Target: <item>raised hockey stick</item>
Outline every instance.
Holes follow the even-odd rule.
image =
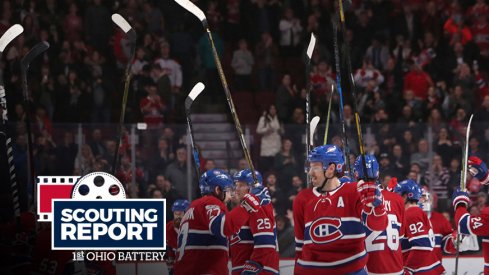
[[[351,174],[353,172],[352,169],[349,156],[350,152],[348,143],[348,139],[344,117],[343,96],[341,84],[340,56],[338,46],[338,26],[334,21],[333,25],[334,31],[334,51],[335,55],[336,77],[336,82],[337,90],[339,94],[340,104],[339,109],[340,122],[342,126],[342,129],[344,141],[344,154],[348,170]]]
[[[25,117],[27,136],[27,146],[28,156],[27,160],[28,176],[28,183],[33,184],[35,183],[35,171],[33,153],[33,144],[31,131],[30,118],[30,99],[28,89],[28,83],[27,74],[31,63],[34,59],[42,54],[49,48],[49,44],[44,41],[38,43],[22,58],[21,63],[22,87],[23,92],[25,113]],[[35,186],[33,190],[36,190]]]
[[[470,117],[467,127],[463,154],[462,161],[462,168],[461,172],[460,189],[462,191],[464,191],[466,187],[466,178],[468,162],[468,158],[469,142],[471,126],[472,121],[473,117],[473,113]],[[458,273],[459,254],[460,238],[461,238],[460,233],[457,233],[456,247],[457,251],[456,250],[455,269],[455,274],[457,275]]]
[[[252,173],[253,179],[255,184],[259,182],[256,176],[254,166],[252,162],[250,153],[246,143],[241,125],[238,117],[236,111],[223,69],[213,40],[211,31],[208,24],[205,14],[195,4],[188,0],[175,0],[175,2],[191,13],[195,16],[201,21],[202,25],[206,32],[211,46],[213,56],[223,88],[232,117],[235,124],[236,129],[243,151],[246,160]]]
[[[356,90],[356,86],[352,70],[350,53],[349,44],[346,38],[346,33],[345,18],[343,8],[343,0],[338,0],[339,4],[340,23],[342,31],[343,38],[343,42],[345,46],[345,58],[346,60],[350,86],[352,97],[354,114],[358,140],[359,148],[360,155],[361,155],[363,171],[367,181],[376,179],[369,179],[368,176],[367,166],[365,158],[365,150],[363,141],[360,121],[360,117],[358,112]]]
[[[8,131],[8,115],[6,94],[4,86],[3,73],[0,77],[0,105],[2,112],[3,129],[1,129],[0,134],[4,134],[5,138],[7,155],[7,159],[9,168],[9,175],[14,215],[16,218],[17,225],[20,225],[20,214],[19,191],[14,163],[13,162],[13,154],[12,143],[11,138]],[[20,24],[16,24],[11,27],[4,33],[0,39],[0,61],[3,53],[8,45],[18,36],[23,32],[23,28]]]
[[[331,87],[331,92],[329,98],[328,109],[326,121],[325,131],[323,145],[326,145],[327,143],[328,134],[329,130],[330,116],[331,113],[332,99],[334,91],[334,84],[332,84]]]
[[[311,71],[311,63],[312,55],[314,51],[316,40],[314,33],[311,33],[310,41],[306,52],[307,57],[306,72],[307,78],[306,101],[306,156],[311,149],[311,144],[313,144],[309,141],[311,140],[310,124],[311,108],[310,103],[311,83],[309,75],[310,75]]]
[[[191,106],[195,100],[205,88],[205,85],[199,81],[192,89],[185,101],[185,109],[187,120],[188,132],[190,140],[193,153],[193,157],[196,171],[197,179],[197,181],[200,177],[200,162],[199,153],[197,148],[195,144],[193,133],[193,128],[191,119],[190,114],[190,110]]]
[[[471,125],[473,117],[473,113],[470,117],[467,127],[466,133],[466,137],[464,147],[463,158],[461,176],[460,188],[461,190],[465,190],[466,186],[466,177],[468,162],[469,141],[470,135]]]
[[[312,146],[310,147],[314,147],[314,137],[315,131],[320,120],[320,118],[319,116],[315,116],[311,121],[309,127],[310,137],[309,144]]]
[[[125,112],[127,103],[128,92],[132,74],[131,73],[131,68],[133,57],[134,59],[136,45],[137,35],[135,31],[125,19],[121,15],[114,13],[111,17],[112,21],[120,28],[124,31],[129,39],[130,45],[130,57],[126,65],[125,74],[125,80],[123,97],[117,135],[116,148],[112,165],[112,174],[115,174],[118,161],[118,156],[120,147],[123,125],[125,116]]]
[[[311,132],[312,125],[312,121],[310,121],[311,111],[310,96],[312,85],[310,79],[312,54],[313,54],[316,42],[316,38],[314,34],[315,33],[311,33],[310,41],[306,53],[307,58],[306,71],[307,80],[306,97],[306,148],[305,153],[307,158],[309,151],[312,149],[311,146],[313,144],[312,140],[313,132]],[[307,185],[309,185],[311,181],[311,176],[307,172]],[[317,122],[315,128],[317,126]]]

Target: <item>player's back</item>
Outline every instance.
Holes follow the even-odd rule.
[[[251,213],[248,222],[242,227],[238,233],[230,237],[230,254],[232,262],[232,274],[240,274],[247,260],[251,260],[260,264],[267,273],[279,274],[279,258],[277,242],[277,234],[273,206],[266,190],[258,194],[260,197],[261,208],[256,213]]]
[[[214,235],[210,230],[210,226],[213,220],[226,213],[227,211],[223,202],[213,196],[208,195],[193,201],[182,219],[178,236],[178,245],[176,258],[176,262],[174,268],[175,274],[228,274],[228,242],[226,237],[222,235]]]
[[[435,245],[435,238],[431,224],[425,212],[418,206],[413,206],[406,209],[405,212],[404,224],[405,236],[402,240],[402,245],[404,264],[405,268],[415,274],[424,274],[428,275],[435,274],[441,274],[444,270],[439,259],[433,250]]]
[[[439,260],[442,261],[442,251],[445,250],[446,252],[455,253],[456,251],[453,245],[453,241],[451,244],[445,239],[451,237],[453,230],[451,226],[449,221],[440,212],[432,211],[429,218],[435,235],[435,245],[434,250]]]
[[[386,230],[382,231],[372,231],[367,227],[365,228],[367,236],[365,240],[366,248],[369,255],[368,258],[367,269],[370,273],[377,274],[403,274],[403,261],[400,240],[404,232],[402,227],[402,223],[404,219],[404,200],[397,194],[386,190],[382,190],[382,194],[384,198],[384,206],[386,210],[388,218],[388,224]]]
[[[271,203],[265,205],[264,204],[259,212],[250,216],[250,226],[252,229],[254,240],[254,248],[250,260],[258,262],[264,267],[264,271],[268,271],[268,273],[279,274],[279,258],[276,226],[273,207]]]
[[[365,239],[365,230],[362,223],[361,216],[361,210],[362,208],[359,195],[356,184],[341,184],[338,188],[331,192],[327,192],[316,199],[309,202],[306,207],[305,212],[305,217],[304,244],[302,252],[302,256],[297,262],[295,274],[322,274],[327,273],[342,274],[352,272],[359,270],[365,266],[367,261],[364,239]]]

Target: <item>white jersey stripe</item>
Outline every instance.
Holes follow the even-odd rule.
[[[254,236],[274,236],[274,233],[272,232],[262,232],[258,233],[252,235]]]
[[[202,230],[190,229],[189,228],[188,233],[201,234],[210,234],[212,233],[208,230]]]
[[[279,274],[279,271],[273,268],[268,266],[264,266],[263,269],[274,273],[277,274]]]
[[[185,250],[204,250],[219,249],[223,250],[228,251],[228,247],[217,245],[212,245],[210,246],[185,246]]]
[[[423,238],[428,238],[429,240],[429,235],[427,234],[424,235],[416,236],[408,239],[410,242],[414,240],[420,239]]]
[[[440,265],[440,261],[436,261],[436,262],[429,266],[427,266],[421,267],[417,269],[413,269],[408,267],[404,267],[407,269],[413,272],[418,272],[428,270],[433,268],[438,265]]]
[[[353,261],[366,255],[366,251],[365,250],[363,251],[350,257],[340,260],[332,262],[321,262],[309,261],[305,261],[301,259],[298,259],[298,264],[305,265],[315,266],[320,267],[330,267],[339,265],[347,263]]]
[[[255,245],[254,248],[270,248],[274,249],[276,248],[275,245]]]
[[[404,273],[404,271],[402,270],[397,272],[391,273],[374,273],[367,270],[368,274],[371,275],[403,275]]]

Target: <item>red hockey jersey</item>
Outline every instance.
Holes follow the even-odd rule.
[[[437,256],[433,251],[435,246],[435,236],[430,222],[425,212],[419,206],[413,206],[405,209],[405,216],[403,225],[405,229],[405,236],[402,240],[402,249],[404,261],[404,269],[414,274],[421,274],[426,275],[443,274],[444,269],[440,261]]]
[[[262,205],[260,211],[251,214],[248,223],[244,226],[242,226],[239,232],[233,235],[230,239],[230,252],[232,264],[232,274],[240,275],[244,265],[247,260],[251,260],[260,264],[263,266],[263,271],[259,274],[279,274],[279,258],[277,242],[277,235],[272,203]]]
[[[456,253],[454,241],[452,234],[454,230],[452,228],[449,221],[440,213],[432,211],[429,218],[435,235],[435,245],[434,250],[441,263],[442,261],[442,251],[448,254],[452,254]]]
[[[249,215],[245,209],[239,206],[228,212],[224,203],[215,197],[210,195],[192,201],[181,222],[178,237],[178,247],[176,253],[176,261],[174,267],[174,274],[229,274],[228,263],[228,237],[232,235],[240,229],[244,224],[248,222]]]
[[[485,236],[489,236],[489,206],[483,209],[480,215],[469,215],[465,207],[460,206],[456,209],[455,216],[455,221],[457,221],[457,225],[461,234],[470,235]],[[489,275],[489,238],[484,237],[482,243],[482,248],[484,260],[484,275]]]
[[[319,197],[310,201],[305,208],[305,219],[304,242],[301,257],[297,261],[295,274],[343,274],[357,271],[364,268],[367,262],[367,253],[365,247],[365,234],[364,224],[372,230],[384,230],[387,225],[387,216],[381,204],[379,215],[366,215],[363,211],[364,206],[361,202],[356,183],[344,183],[334,190],[323,194]]]
[[[403,274],[403,259],[400,241],[403,237],[404,233],[404,229],[401,224],[404,220],[404,200],[397,194],[386,190],[382,190],[382,194],[384,198],[384,206],[386,210],[388,218],[388,224],[386,229],[382,231],[372,231],[366,227],[366,235],[365,243],[368,254],[367,271],[368,269],[369,274]]]
[[[178,231],[175,227],[174,224],[174,220],[170,221],[166,224],[166,243],[167,245],[166,256],[170,258],[175,259],[176,252],[177,246]]]
[[[308,202],[320,196],[320,193],[313,188],[308,188],[299,192],[295,198],[293,202],[293,211],[294,229],[295,241],[296,261],[301,257],[302,249],[304,242],[304,231],[305,227],[304,216],[304,210]]]

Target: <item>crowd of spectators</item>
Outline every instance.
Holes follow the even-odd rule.
[[[110,170],[116,148],[115,127],[90,127],[85,130],[86,140],[79,144],[75,140],[75,128],[60,123],[116,123],[119,117],[125,65],[129,60],[129,45],[124,33],[111,22],[110,15],[116,11],[127,18],[138,34],[137,47],[131,70],[133,74],[127,104],[126,123],[145,121],[149,128],[136,149],[136,170],[132,169],[127,131],[123,139],[117,176],[125,183],[131,182],[134,172],[137,184],[128,186],[130,196],[164,197],[171,201],[185,194],[188,169],[184,127],[173,126],[185,121],[183,102],[190,88],[198,81],[205,82],[208,100],[224,99],[207,36],[197,20],[173,1],[129,0],[47,1],[2,1],[0,17],[0,34],[16,23],[22,24],[25,30],[2,55],[1,76],[4,80],[10,121],[14,126],[14,155],[20,181],[27,182],[25,117],[27,112],[32,117],[36,171],[39,175],[83,175],[91,171]],[[368,152],[375,154],[381,166],[381,180],[412,178],[429,187],[437,197],[439,211],[448,211],[450,194],[460,181],[461,148],[469,116],[475,114],[468,153],[489,161],[489,88],[487,84],[489,69],[489,6],[484,0],[378,1],[345,0],[346,30],[339,40],[349,42],[349,48],[340,47],[341,57],[349,50],[357,94],[357,108],[366,132],[364,136]],[[274,104],[265,108],[256,125],[247,125],[256,134],[254,159],[265,178],[275,202],[281,246],[290,243],[290,210],[293,197],[306,185],[303,170],[305,151],[303,140],[305,121],[305,100],[307,83],[311,83],[311,114],[326,118],[331,89],[336,79],[333,27],[337,24],[336,1],[231,0],[227,1],[195,0],[196,4],[206,13],[215,43],[233,92],[252,93],[257,103],[261,94],[273,94]],[[30,66],[28,105],[21,93],[20,60],[39,41],[49,41],[50,49]],[[343,80],[344,117],[350,159],[359,152],[349,82]],[[332,111],[328,142],[344,146],[339,123],[339,94],[332,94]],[[486,189],[471,178],[469,186],[476,202],[470,212],[478,213],[487,201]],[[317,36],[318,42],[311,61],[312,69],[306,74],[303,57],[311,31]],[[216,167],[215,162],[210,159],[201,161],[206,169]],[[317,142],[322,144],[324,129],[322,125],[318,130]],[[344,58],[339,62],[343,72],[348,72]],[[246,161],[240,161],[238,168],[246,167]]]

